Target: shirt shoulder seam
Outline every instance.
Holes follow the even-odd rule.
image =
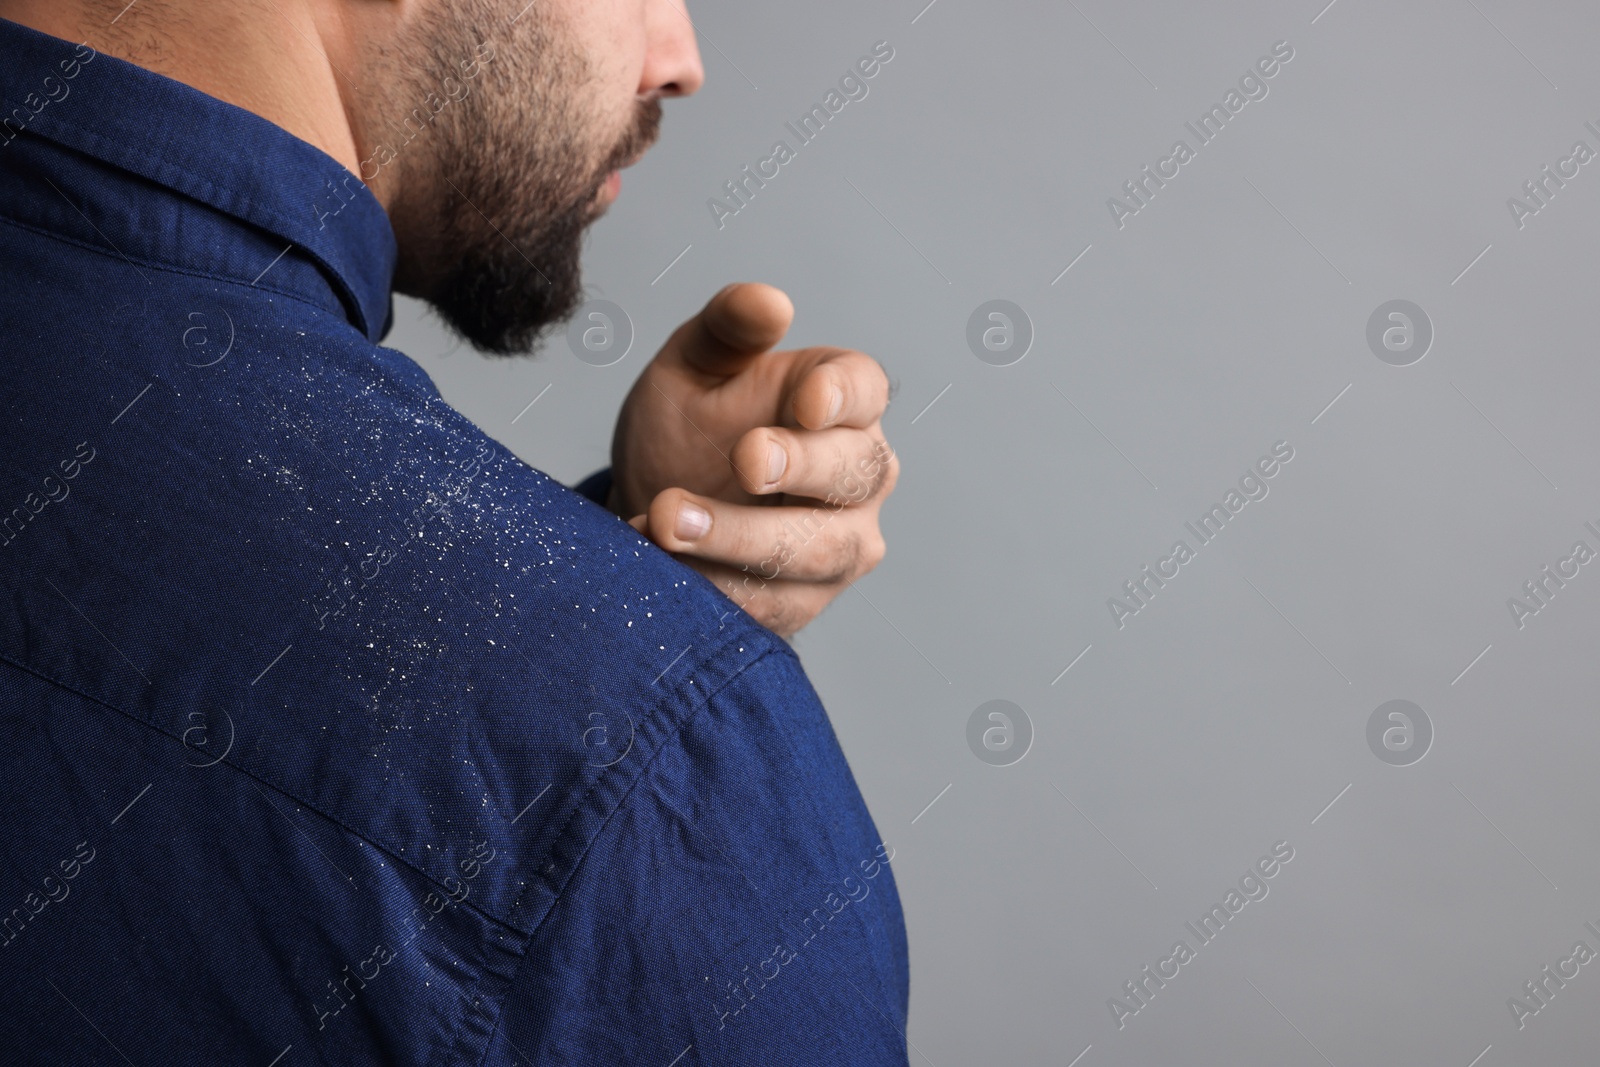
[[[794,655],[786,646],[781,650],[764,641],[765,647],[714,689],[697,694],[698,702],[663,737],[661,743],[643,764],[635,778],[576,858],[562,885],[563,891],[605,829],[633,794],[638,783],[668,744],[680,735],[686,725],[706,705],[730,686],[746,671],[769,656],[785,652]],[[574,821],[589,803],[604,776],[596,776],[554,836],[551,850],[566,836]],[[712,651],[698,660],[696,666],[710,664],[722,655],[729,644],[743,636],[753,644],[756,639],[754,634],[743,634],[736,630]],[[670,692],[654,704],[647,719],[654,717],[671,698]],[[548,917],[549,911],[527,930],[530,939]]]
[[[729,644],[740,638],[763,646],[750,660],[738,668],[716,688],[699,694],[697,703],[670,729],[656,748],[643,763],[637,773],[577,856],[554,899],[558,900],[584,863],[596,844],[635,795],[650,768],[669,746],[681,737],[688,725],[715,699],[728,689],[749,670],[770,658],[783,657],[799,661],[792,647],[752,624],[737,630],[711,652],[699,660],[699,664],[709,664],[724,654]],[[485,1067],[495,1034],[499,1031],[505,1000],[516,986],[517,978],[526,964],[529,950],[539,931],[556,911],[552,905],[526,932],[520,947],[520,956],[516,969],[498,996],[493,999],[495,1009],[481,1056],[477,1061],[478,1067]],[[575,806],[556,835],[552,849],[568,834],[572,823],[589,803],[601,781],[598,777]],[[653,710],[658,710],[667,702],[663,700]]]

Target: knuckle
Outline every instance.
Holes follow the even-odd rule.
[[[865,573],[870,567],[864,566],[868,547],[862,534],[853,532],[833,536],[826,544],[825,565],[819,566],[816,580],[829,584],[846,582]]]
[[[886,401],[889,387],[887,373],[878,361],[863,353],[854,353],[854,357],[850,361],[850,377],[853,383],[860,391],[862,396],[870,398],[880,405]]]
[[[847,502],[854,502],[861,499],[860,484],[851,456],[842,449],[838,449],[830,459],[827,483],[833,495]]]
[[[873,383],[880,407],[886,406],[891,388],[891,384],[885,369],[877,360],[869,358],[873,373]]]
[[[891,493],[897,484],[900,472],[900,462],[897,455],[890,449],[888,453],[888,460],[882,464],[877,490],[885,495]],[[885,442],[882,447],[887,450],[889,448]]]
[[[856,470],[846,471],[843,477],[850,480],[858,480],[865,485],[864,491],[858,491],[852,499],[857,504],[877,499],[891,491],[898,477],[898,462],[886,442],[880,439],[874,442],[871,451],[856,464]],[[859,480],[855,471],[859,470]]]
[[[882,562],[886,555],[887,549],[887,544],[881,533],[875,531],[862,539],[860,560],[864,565],[864,572],[873,570]]]

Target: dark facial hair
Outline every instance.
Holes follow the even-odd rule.
[[[433,85],[454,94],[432,122],[428,134],[409,145],[425,166],[406,165],[404,187],[391,210],[401,242],[395,289],[427,300],[450,327],[481,351],[501,355],[530,353],[548,332],[571,316],[582,299],[581,254],[584,231],[601,213],[597,198],[608,174],[636,160],[657,136],[661,115],[659,101],[640,101],[622,135],[598,134],[581,95],[592,82],[585,57],[556,40],[558,28],[542,24],[530,13],[505,43],[493,43],[491,57],[473,80],[463,81],[461,59],[481,54],[479,26],[499,26],[504,20],[483,20],[478,3],[445,4],[447,24],[435,25],[425,44],[426,61],[412,91],[420,101]]]

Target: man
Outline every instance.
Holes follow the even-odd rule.
[[[760,285],[728,288],[676,333],[641,378],[618,421],[611,472],[584,487],[610,511],[530,469],[448,407],[416,364],[381,346],[393,288],[427,298],[461,334],[488,351],[520,352],[577,302],[579,239],[654,135],[662,98],[691,94],[703,80],[691,26],[676,0],[0,0],[0,413],[0,712],[8,901],[0,901],[1,1045],[6,1063],[201,1064],[904,1064],[908,973],[891,846],[875,831],[824,714],[793,653],[768,628],[793,631],[882,556],[876,513],[897,472],[879,428],[887,384],[870,359],[838,349],[770,352],[789,324],[787,298]]]

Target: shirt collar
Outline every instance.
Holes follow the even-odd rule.
[[[361,180],[325,153],[257,115],[132,64],[0,18],[0,155],[20,128],[191,198],[281,239],[286,249],[297,248],[320,267],[352,322],[374,343],[387,331],[392,311],[390,287],[396,258],[395,238],[387,214]],[[162,250],[180,256],[182,235]]]

